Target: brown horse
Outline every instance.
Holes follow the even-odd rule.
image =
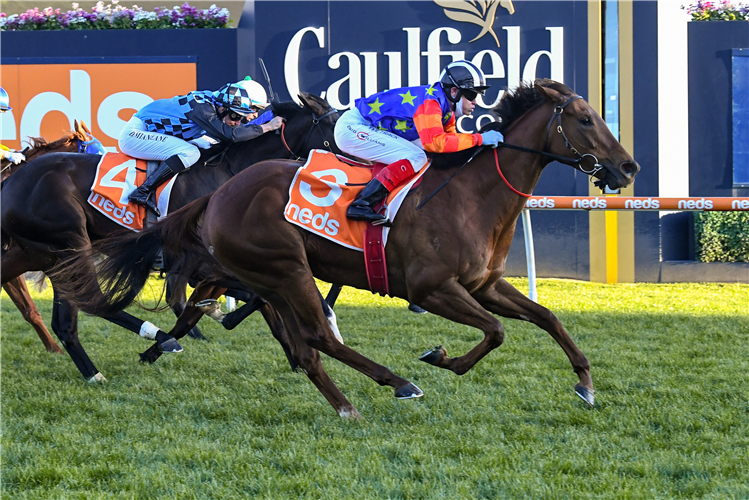
[[[500,129],[507,142],[497,150],[487,148],[440,156],[423,176],[423,182],[406,198],[392,227],[386,249],[390,295],[417,303],[433,314],[482,330],[484,337],[468,354],[452,358],[439,346],[424,353],[419,359],[462,375],[504,341],[504,328],[495,315],[532,322],[547,331],[563,349],[579,379],[574,392],[590,405],[594,405],[594,391],[589,362],[552,312],[529,299],[502,278],[517,219],[545,166],[554,158],[597,178],[597,185],[614,189],[631,184],[640,167],[611,134],[603,120],[583,99],[561,83],[539,80],[506,93],[494,111],[501,120],[486,127]],[[330,242],[287,222],[283,214],[291,182],[300,164],[290,161],[265,161],[241,173],[210,196],[199,199],[136,238],[106,241],[100,249],[110,257],[101,264],[98,277],[110,291],[101,302],[97,279],[76,283],[96,290],[78,295],[92,299],[82,307],[100,313],[119,300],[117,307],[132,299],[147,276],[148,259],[143,260],[143,250],[160,242],[184,271],[216,261],[215,274],[228,271],[278,308],[290,337],[294,356],[307,375],[341,416],[358,417],[358,412],[324,372],[318,350],[395,389],[395,397],[406,399],[422,395],[416,386],[337,341],[324,318],[317,295],[314,278],[368,290],[368,283],[362,254]],[[417,207],[454,175],[453,179],[417,211]],[[456,175],[471,157],[471,165]]]
[[[81,152],[97,154],[104,149],[101,143],[95,139],[84,122],[74,120],[74,130],[57,140],[49,143],[44,138],[28,138],[29,146],[22,151],[27,162],[49,153],[58,152]],[[43,321],[42,317],[31,297],[24,276],[19,276],[1,285],[24,318],[35,330],[47,351],[53,353],[62,353],[62,350],[52,337]],[[23,167],[25,163],[14,165],[9,161],[4,159],[0,161],[1,180],[3,181],[9,176]]]
[[[123,229],[86,203],[99,160],[87,155],[58,153],[48,155],[31,162],[5,182],[0,218],[4,246],[1,264],[2,284],[28,271],[48,271],[70,254],[89,248],[92,242],[119,232]],[[304,106],[293,102],[273,103],[274,114],[287,118],[282,132],[265,134],[251,141],[239,143],[224,151],[209,150],[203,153],[203,160],[177,177],[170,198],[170,212],[213,191],[236,174],[262,159],[296,156],[313,148],[334,147],[332,140],[337,113],[324,99],[303,92],[300,96]],[[96,381],[104,379],[81,346],[77,329],[77,308],[65,298],[59,295],[54,276],[50,275],[55,294],[52,327],[81,373],[87,380]],[[173,337],[126,312],[119,311],[104,318],[149,339],[155,336],[162,352],[177,352],[182,349]],[[80,263],[79,272],[93,267],[93,260]]]

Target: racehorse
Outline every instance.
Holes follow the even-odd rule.
[[[99,159],[91,156],[66,153],[49,154],[30,163],[6,181],[0,218],[3,241],[8,249],[3,251],[1,269],[3,283],[28,271],[41,270],[47,272],[75,251],[90,248],[91,242],[110,236],[122,228],[86,204]],[[236,174],[262,159],[297,155],[313,148],[333,148],[333,129],[338,113],[319,97],[304,92],[300,96],[303,106],[290,102],[273,104],[273,112],[287,120],[279,134],[267,133],[251,141],[236,144],[224,151],[208,150],[197,165],[178,176],[172,190],[169,207],[170,212],[213,191]],[[58,293],[55,278],[50,276],[55,293],[52,326],[81,373],[88,381],[104,380],[79,342],[77,327],[77,308]],[[122,311],[104,318],[137,333],[142,333],[143,325],[154,326]],[[159,330],[155,335],[162,352],[179,345],[172,337]],[[90,259],[79,268],[83,272],[94,267]],[[269,321],[273,334],[278,335],[273,322]]]
[[[57,140],[49,143],[43,138],[31,138],[27,141],[29,145],[22,152],[28,162],[45,154],[56,152],[76,152],[94,154],[100,154],[104,152],[103,147],[98,139],[94,138],[85,123],[74,120],[74,130]],[[30,295],[24,276],[19,276],[1,285],[11,300],[19,310],[24,318],[35,330],[47,351],[53,353],[62,353],[62,350],[54,340],[46,327],[40,314]],[[4,159],[0,163],[1,180],[3,181],[9,176],[21,168],[26,164],[14,165],[9,161]]]
[[[546,165],[556,159],[598,179],[596,185],[615,189],[631,184],[640,167],[610,133],[604,121],[584,100],[565,85],[545,79],[506,92],[494,112],[500,121],[483,127],[502,131],[506,142],[499,149],[481,148],[439,156],[424,174],[422,183],[407,196],[392,226],[386,249],[390,295],[412,301],[438,316],[482,330],[484,338],[466,354],[452,359],[440,345],[420,355],[420,360],[462,375],[504,341],[503,324],[492,314],[532,322],[548,332],[563,349],[579,379],[574,392],[592,407],[595,400],[589,362],[552,312],[529,299],[501,277],[518,218]],[[422,396],[420,388],[334,339],[318,302],[314,278],[364,289],[369,288],[362,254],[322,238],[287,222],[283,214],[299,162],[271,159],[241,173],[210,196],[197,200],[138,236],[105,241],[97,249],[109,256],[97,270],[99,274],[76,283],[84,310],[111,313],[133,300],[146,280],[151,259],[149,249],[163,243],[165,252],[183,272],[213,263],[216,276],[228,271],[276,307],[289,334],[293,355],[306,374],[341,416],[358,418],[359,414],[324,371],[318,350],[367,375],[381,385],[392,386],[398,399]],[[107,294],[100,295],[98,280],[102,280]]]

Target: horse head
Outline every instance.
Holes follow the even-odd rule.
[[[499,117],[499,123],[490,123],[481,129],[497,129],[505,135],[504,147],[539,154],[544,166],[554,160],[570,165],[584,173],[598,179],[595,184],[602,189],[607,186],[613,190],[631,184],[640,167],[615,138],[597,112],[586,102],[565,85],[548,79],[540,79],[531,84],[522,84],[515,89],[506,91],[499,103],[492,111]],[[519,142],[533,144],[528,147],[516,147]]]
[[[281,135],[285,146],[291,156],[298,159],[306,157],[310,149],[325,149],[338,154],[343,154],[334,142],[334,127],[339,116],[338,111],[331,107],[327,101],[320,97],[306,92],[302,92],[297,96],[301,102],[301,106],[294,102],[274,103],[273,108],[274,113],[287,119],[281,131]]]
[[[546,129],[545,150],[560,156],[569,157],[572,161],[567,163],[584,173],[598,179],[595,184],[602,189],[606,186],[614,190],[631,184],[640,169],[639,165],[615,138],[602,118],[585,100],[560,83],[544,79],[534,81],[534,89],[555,107]]]

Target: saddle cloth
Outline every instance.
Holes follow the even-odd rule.
[[[113,221],[122,226],[137,232],[143,230],[146,213],[146,208],[128,201],[128,195],[138,186],[144,182],[147,176],[147,171],[159,162],[149,162],[131,157],[122,153],[113,153],[109,152],[102,156],[98,165],[88,202],[94,208]],[[158,187],[156,191],[157,205],[163,217],[167,215],[170,193],[177,176],[173,176],[170,181]]]
[[[352,221],[346,218],[346,209],[373,176],[372,166],[354,165],[325,150],[313,150],[305,164],[298,169],[289,189],[290,198],[284,213],[286,220],[313,233],[351,249],[364,252],[364,230],[369,224],[363,221]],[[409,191],[419,180],[429,165],[427,165],[408,183],[393,190],[388,197],[385,215],[392,221]],[[389,228],[383,227],[382,245],[386,245]]]

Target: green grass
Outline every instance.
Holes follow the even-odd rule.
[[[543,279],[539,284],[540,302],[554,311],[591,362],[597,407],[590,409],[572,392],[576,378],[563,352],[546,332],[524,322],[506,320],[506,343],[462,377],[416,361],[422,350],[441,342],[452,356],[464,353],[479,341],[481,333],[430,315],[418,316],[407,311],[405,302],[345,288],[336,309],[346,344],[419,385],[426,394],[420,400],[396,401],[392,390],[325,356],[325,369],[364,417],[360,422],[341,419],[302,373],[291,373],[282,352],[258,314],[230,333],[205,318],[200,325],[210,342],[184,340],[185,353],[164,356],[154,365],[137,364],[138,356],[150,343],[97,318],[80,316],[81,340],[108,383],[92,386],[83,380],[67,355],[49,355],[4,294],[2,302],[2,499],[246,499],[251,498],[392,499],[576,499],[749,498],[749,286],[712,284],[606,285]],[[135,309],[135,313],[165,328],[173,323],[171,313],[155,314]],[[36,295],[46,321],[51,316],[51,295]],[[512,280],[524,291],[524,280]]]

